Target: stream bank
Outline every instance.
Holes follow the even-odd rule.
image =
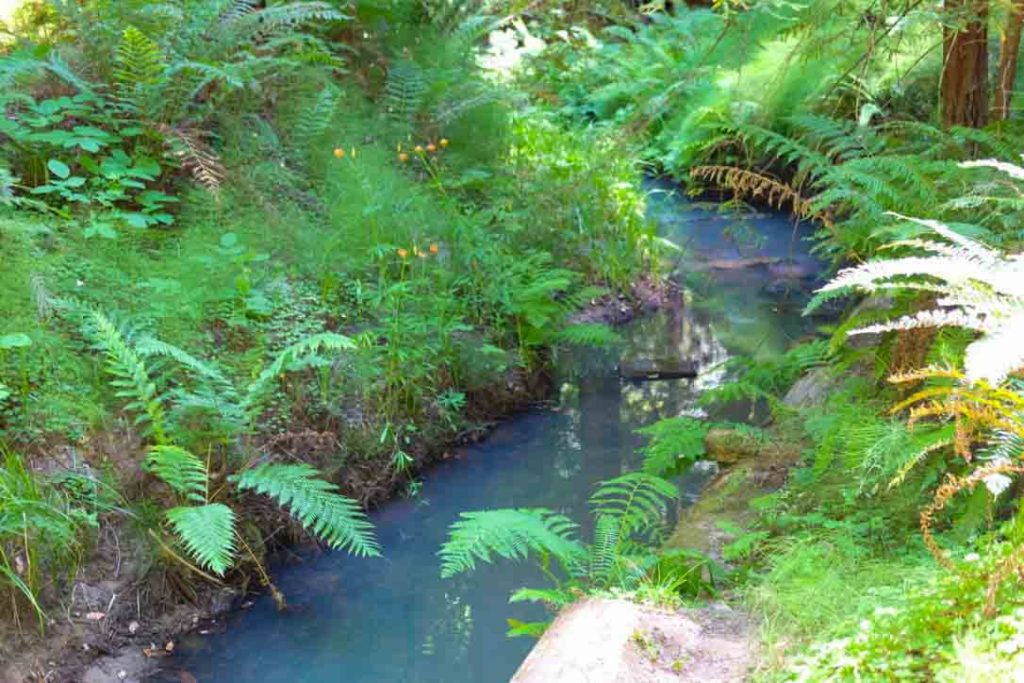
[[[187,586],[169,580],[167,573],[151,571],[150,551],[142,541],[135,541],[126,521],[107,524],[88,560],[81,567],[66,602],[50,620],[45,635],[20,637],[18,645],[7,648],[16,654],[0,663],[1,682],[48,681],[95,683],[141,680],[157,672],[183,634],[204,632],[222,616],[252,603],[245,598],[251,590],[262,591],[255,583],[227,584],[200,583]],[[514,367],[499,381],[467,395],[466,420],[475,426],[451,439],[420,438],[408,449],[415,460],[405,475],[413,477],[456,456],[457,450],[484,440],[501,422],[550,400],[555,389],[548,367],[539,367],[531,373]],[[648,276],[637,282],[628,294],[609,294],[594,300],[574,317],[574,321],[621,325],[661,309],[679,306],[679,290],[670,281]],[[398,496],[407,478],[395,478],[388,467],[368,468],[365,463],[360,468],[344,472],[339,483],[346,494],[373,508]],[[319,467],[318,454],[324,454],[324,435],[310,431],[274,445],[286,455],[309,457]],[[299,533],[282,542],[275,542],[274,555],[287,566],[289,558],[316,556],[320,551]],[[109,449],[135,452],[111,433]],[[281,527],[264,529],[264,536],[275,537]],[[281,524],[280,514],[267,524]]]
[[[559,356],[558,401],[552,408],[531,411],[498,426],[485,442],[455,450],[452,456],[427,472],[417,496],[388,502],[373,514],[386,556],[377,562],[325,554],[305,555],[275,571],[293,609],[280,615],[265,596],[179,641],[159,680],[244,681],[292,680],[301,661],[303,681],[333,681],[337,671],[346,671],[352,680],[444,681],[448,683],[508,680],[533,643],[505,637],[507,617],[529,622],[543,617],[543,608],[505,602],[511,590],[537,582],[536,569],[520,565],[488,566],[446,582],[438,578],[436,553],[450,523],[464,510],[503,507],[555,507],[584,522],[587,498],[595,483],[637,467],[636,449],[644,442],[634,430],[658,419],[696,411],[701,393],[726,378],[722,364],[732,352],[776,355],[812,330],[813,323],[801,318],[802,299],[813,280],[813,262],[791,221],[781,216],[763,215],[743,220],[695,207],[666,192],[671,187],[652,183],[651,212],[666,236],[687,248],[680,266],[691,306],[638,319],[623,329],[628,354],[643,357],[673,356],[697,360],[697,378],[643,383],[622,382],[616,368],[622,352],[591,351]],[[683,505],[696,501],[708,475],[699,472],[680,481]],[[715,268],[722,259],[749,259],[738,268]],[[777,275],[771,266],[787,260],[800,266]],[[752,231],[761,236],[752,244],[737,237]]]

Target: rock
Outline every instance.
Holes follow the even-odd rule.
[[[811,369],[801,376],[792,386],[783,399],[783,404],[793,408],[805,408],[818,407],[824,405],[828,395],[835,385],[835,381],[828,367],[817,367]]]
[[[589,598],[575,604],[559,614],[512,678],[510,683],[666,683],[684,681],[707,683],[724,683],[745,680],[751,668],[754,648],[749,620],[740,613],[711,608],[674,611],[658,610],[617,599]]]
[[[158,665],[154,660],[146,657],[138,650],[129,650],[115,657],[102,657],[86,670],[82,678],[82,683],[140,683],[156,672]]]
[[[668,358],[654,359],[650,358],[622,359],[618,367],[620,377],[631,380],[658,380],[688,378],[697,377],[698,371],[697,363],[691,360]]]
[[[723,259],[713,259],[707,262],[708,267],[715,270],[742,270],[755,267],[764,266],[769,266],[779,263],[782,259],[775,257],[759,256],[751,258]]]
[[[713,427],[705,434],[704,445],[706,456],[720,464],[733,464],[741,461],[759,456],[763,450],[764,444],[754,436],[730,428]]]

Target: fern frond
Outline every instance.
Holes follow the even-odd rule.
[[[80,316],[80,326],[83,333],[104,356],[106,372],[112,377],[110,384],[115,388],[115,396],[128,399],[126,409],[137,413],[137,423],[147,423],[156,444],[167,443],[166,416],[160,393],[143,356],[136,351],[123,330],[102,312],[68,300],[60,300],[55,302],[64,313],[74,313]]]
[[[150,447],[143,467],[145,471],[153,474],[170,486],[173,490],[187,500],[199,503],[207,502],[207,471],[206,464],[193,454],[185,449],[177,446],[164,444]]]
[[[301,116],[291,132],[292,147],[303,156],[307,153],[312,143],[319,139],[327,130],[334,118],[334,113],[342,94],[334,87],[329,85],[319,92],[311,106],[305,107]]]
[[[161,78],[167,66],[159,45],[133,26],[127,26],[122,33],[122,37],[115,54],[115,69],[113,74],[116,86],[124,92],[132,92],[141,86],[154,84]]]
[[[600,323],[578,323],[564,327],[554,335],[554,341],[576,346],[585,346],[602,347],[611,345],[621,341],[621,336],[608,326]]]
[[[165,514],[172,527],[189,553],[201,567],[222,576],[233,563],[235,544],[235,514],[231,508],[221,503],[213,503],[201,506],[170,508]]]
[[[261,464],[230,478],[240,490],[251,490],[271,497],[301,523],[308,531],[334,549],[344,550],[358,556],[380,556],[380,548],[373,534],[373,527],[358,504],[353,500],[338,493],[336,486],[322,479],[316,469],[305,463],[291,464]]]
[[[247,388],[239,405],[240,409],[251,419],[255,419],[265,402],[269,398],[278,379],[284,372],[298,370],[324,360],[324,353],[338,353],[356,348],[354,342],[348,337],[333,333],[320,333],[308,337],[284,349],[257,377]]]
[[[600,586],[607,585],[612,579],[619,557],[619,550],[622,537],[623,526],[619,517],[609,514],[599,514],[596,519],[593,535],[593,542],[590,548],[588,571],[588,578],[596,585]]]
[[[658,527],[664,521],[668,502],[678,497],[678,490],[674,484],[662,478],[641,472],[630,472],[600,483],[589,501],[596,516],[613,518],[617,521],[619,537],[624,539],[635,533],[643,533]]]
[[[690,175],[692,179],[705,181],[730,190],[739,197],[759,199],[776,209],[782,209],[788,204],[796,215],[808,218],[823,218],[824,214],[818,211],[815,204],[784,182],[766,175],[738,167],[710,165],[691,168]]]
[[[384,91],[384,108],[395,121],[410,127],[414,118],[420,107],[427,88],[422,68],[412,60],[398,60],[390,65],[387,74]]]
[[[226,171],[222,165],[218,156],[201,138],[197,132],[172,127],[162,124],[159,129],[164,136],[170,152],[192,176],[197,183],[216,196],[226,176]]]
[[[662,477],[676,472],[681,464],[691,464],[704,455],[704,440],[710,425],[703,420],[688,416],[678,416],[660,420],[651,425],[637,430],[638,434],[650,437],[650,441],[640,451],[644,458],[643,472],[655,476]]]
[[[446,578],[475,568],[478,561],[489,563],[496,557],[515,560],[525,559],[532,553],[548,554],[555,557],[565,566],[576,566],[586,558],[587,550],[574,536],[577,525],[565,516],[546,509],[501,509],[460,513],[460,520],[450,525],[448,540],[443,544],[439,553],[441,560],[441,575]]]

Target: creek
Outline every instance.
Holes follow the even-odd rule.
[[[586,522],[586,502],[596,483],[636,468],[642,439],[634,431],[659,419],[695,410],[701,392],[723,381],[726,373],[719,365],[732,354],[775,355],[814,328],[799,314],[821,266],[808,252],[807,229],[782,215],[721,213],[689,202],[665,183],[650,181],[649,213],[663,237],[683,247],[677,275],[685,286],[688,300],[681,313],[664,312],[638,320],[622,329],[626,350],[587,350],[565,355],[559,362],[560,390],[551,407],[539,408],[501,423],[483,443],[455,450],[452,458],[424,472],[417,495],[393,500],[371,514],[385,555],[382,559],[357,559],[338,553],[320,553],[275,568],[276,581],[291,608],[279,613],[267,595],[221,619],[216,631],[182,638],[159,680],[187,680],[184,670],[201,683],[352,682],[400,681],[411,683],[497,683],[507,681],[534,643],[533,639],[505,637],[507,617],[531,622],[547,616],[539,606],[507,603],[510,592],[520,587],[545,585],[538,571],[526,563],[501,562],[449,580],[440,579],[437,551],[461,511],[505,507],[551,507]],[[696,379],[633,383],[619,380],[615,365],[621,353],[643,357],[673,356],[697,360],[701,369]],[[708,475],[695,472],[680,479],[682,504],[694,501]]]

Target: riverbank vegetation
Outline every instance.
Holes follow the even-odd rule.
[[[782,489],[751,501],[754,516],[715,560],[687,555],[687,566],[733,565],[727,592],[763,623],[762,680],[1012,680],[1024,648],[1021,586],[1020,453],[1024,388],[1020,384],[1022,133],[1015,94],[1022,12],[1016,0],[943,3],[803,0],[710,3],[520,3],[381,0],[368,2],[28,2],[4,32],[0,124],[0,428],[5,464],[0,481],[0,582],[6,614],[19,631],[45,626],[81,565],[122,535],[150,555],[142,572],[172,577],[155,601],[195,599],[195,584],[269,582],[265,553],[307,532],[338,548],[372,556],[379,550],[360,503],[416,488],[416,472],[440,447],[540,395],[553,350],[562,344],[600,344],[615,337],[605,326],[569,322],[580,307],[659,271],[662,246],[643,216],[640,171],[667,175],[739,212],[771,206],[814,224],[816,249],[835,275],[808,307],[831,307],[835,322],[779,359],[734,360],[733,381],[705,396],[707,407],[752,401],[772,416],[745,435],[791,443],[799,454]],[[447,574],[493,555],[516,557],[535,551],[562,564],[560,591],[524,594],[557,604],[586,591],[647,586],[658,559],[638,543],[669,496],[658,478],[703,456],[708,427],[691,416],[650,428],[652,470],[598,488],[593,544],[580,543],[556,511],[493,511],[464,517],[443,554]],[[640,517],[615,503],[628,485],[653,492]],[[817,395],[798,406],[783,399],[792,384],[809,371]],[[683,587],[692,595],[722,588],[701,582]]]
[[[132,548],[137,583],[163,576],[147,594],[154,605],[201,599],[203,584],[271,582],[264,557],[275,546],[311,535],[329,546],[368,556],[380,552],[362,505],[395,492],[416,493],[416,471],[451,441],[473,434],[491,419],[542,397],[552,349],[562,344],[601,344],[615,336],[600,323],[570,324],[568,316],[586,303],[629,289],[655,266],[653,235],[644,217],[636,167],[610,136],[568,129],[542,109],[525,105],[518,87],[481,66],[471,50],[504,15],[462,11],[442,3],[243,2],[28,2],[12,16],[2,44],[0,154],[0,430],[6,462],[0,511],[0,608],[23,635],[48,626],[91,556]]]

